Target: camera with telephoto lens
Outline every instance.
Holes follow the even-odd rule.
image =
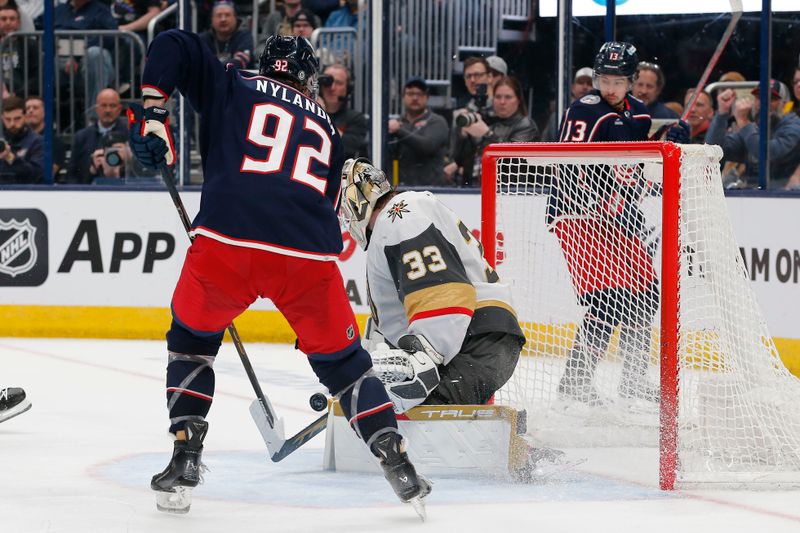
[[[319,86],[324,87],[329,87],[333,85],[334,79],[332,75],[329,75],[323,74],[318,77],[318,82]]]
[[[0,138],[0,152],[1,152],[5,151],[7,147],[7,143],[4,139]]]
[[[488,97],[488,85],[484,83],[476,85],[476,93],[474,97],[475,104],[479,111],[475,112],[469,111],[456,117],[455,123],[458,128],[468,127],[475,123],[482,118],[486,121],[486,117],[490,116],[491,112],[487,107]]]
[[[120,152],[120,148],[114,146],[114,144],[125,143],[127,142],[127,136],[125,132],[119,131],[110,131],[103,137],[104,158],[107,165],[114,167],[119,166],[123,164],[122,154]]]

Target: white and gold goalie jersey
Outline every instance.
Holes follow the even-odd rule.
[[[399,337],[409,333],[423,335],[443,357],[446,365],[458,353],[468,337],[491,333],[507,333],[524,338],[511,303],[511,292],[485,260],[482,246],[453,212],[428,192],[404,192],[390,199],[379,214],[372,232],[367,253],[368,295],[373,319],[386,340],[396,346]]]

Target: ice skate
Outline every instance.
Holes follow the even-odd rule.
[[[175,440],[172,459],[164,471],[154,476],[151,481],[151,489],[156,491],[156,503],[159,511],[182,514],[188,513],[191,503],[191,490],[202,482],[202,474],[206,468],[201,461],[203,442],[208,429],[208,422],[194,420],[186,423],[186,440]]]
[[[423,499],[432,491],[431,483],[422,476],[417,474],[407,455],[402,437],[398,432],[390,432],[379,437],[371,446],[372,453],[379,458],[385,477],[401,501],[411,504],[414,509],[423,521],[427,518]]]
[[[642,400],[653,403],[658,403],[660,400],[660,387],[649,383],[645,376],[631,376],[627,377],[623,375],[618,389],[618,393],[621,398],[627,399]]]
[[[19,415],[30,409],[32,405],[29,399],[27,399],[26,394],[22,388],[11,387],[0,390],[0,423]]]
[[[558,393],[562,398],[572,400],[583,403],[590,406],[599,406],[603,405],[603,401],[600,397],[589,376],[567,371],[564,375],[561,380],[558,387]]]
[[[535,446],[527,444],[527,457],[520,467],[511,472],[513,480],[522,483],[543,483],[554,476],[571,469],[585,462],[586,458],[581,458],[577,460],[570,460],[563,451],[557,449],[545,447]]]

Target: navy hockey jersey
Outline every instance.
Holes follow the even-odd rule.
[[[204,175],[200,210],[193,222],[193,234],[201,234],[229,244],[262,249],[278,253],[321,260],[334,260],[343,248],[337,213],[343,154],[341,139],[329,116],[317,103],[285,84],[262,76],[245,77],[235,67],[225,68],[195,34],[178,30],[169,30],[158,35],[150,46],[142,82],[143,88],[157,89],[166,98],[176,87],[200,114],[199,147]]]
[[[571,105],[565,114],[561,124],[559,139],[562,142],[646,141],[651,124],[651,118],[645,104],[629,94],[624,99],[622,112],[618,111],[611,106],[600,96],[600,92],[594,89]]]

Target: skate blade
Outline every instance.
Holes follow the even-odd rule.
[[[176,514],[185,514],[189,512],[191,504],[191,489],[186,487],[175,487],[174,492],[156,491],[156,506],[159,511]]]
[[[427,517],[425,504],[421,496],[417,496],[410,499],[407,503],[411,505],[414,510],[418,515],[423,522],[425,522]]]
[[[0,423],[10,419],[15,417],[31,409],[32,405],[31,401],[27,398],[21,402],[17,405],[10,409],[0,414]]]

